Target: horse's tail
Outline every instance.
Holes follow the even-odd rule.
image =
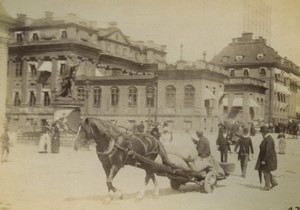
[[[158,149],[159,149],[158,153],[162,160],[162,163],[165,165],[170,166],[174,168],[176,167],[170,160],[166,151],[164,147],[160,141],[158,140],[157,139],[158,145]]]

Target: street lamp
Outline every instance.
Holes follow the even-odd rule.
[[[88,115],[88,111],[89,101],[88,102],[89,98],[90,86],[91,83],[89,79],[86,79],[85,83],[84,81],[85,87],[85,106],[86,116]]]

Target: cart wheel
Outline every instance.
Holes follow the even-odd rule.
[[[170,179],[170,184],[171,188],[175,190],[179,190],[180,186],[182,186],[180,185],[182,184],[177,181]]]
[[[211,193],[213,192],[215,185],[216,187],[217,179],[216,175],[213,171],[209,171],[211,172],[208,172],[205,178],[204,183],[204,192],[207,193]]]

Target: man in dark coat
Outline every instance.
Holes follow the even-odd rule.
[[[246,177],[247,165],[250,158],[250,151],[253,157],[254,150],[253,149],[252,141],[249,135],[249,129],[245,127],[244,129],[243,127],[243,134],[236,143],[234,151],[237,152],[238,147],[239,148],[238,155],[238,159],[240,162],[241,169],[242,173],[242,177],[244,178]]]
[[[159,131],[158,126],[157,124],[154,124],[154,126],[150,133],[151,135],[155,137],[155,138],[159,140],[160,136],[161,136]]]
[[[198,155],[202,158],[207,158],[211,153],[210,146],[209,142],[207,138],[203,136],[203,132],[202,130],[198,130],[197,129],[196,134],[199,139],[197,143],[197,147]]]
[[[263,140],[259,146],[260,150],[255,168],[256,171],[258,169],[260,176],[262,172],[264,175],[265,185],[266,186],[262,189],[267,191],[279,184],[275,181],[275,180],[271,173],[271,171],[275,171],[277,168],[277,157],[275,149],[275,144],[273,139],[271,135],[268,135],[269,130],[267,126],[263,125],[260,130],[261,134],[262,134]]]
[[[229,141],[229,136],[226,131],[224,126],[220,126],[219,128],[219,132],[218,137],[216,141],[216,143],[221,154],[221,162],[225,162],[226,164],[228,157],[228,151],[232,152],[231,151]]]

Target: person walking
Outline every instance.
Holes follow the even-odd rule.
[[[224,126],[219,126],[219,133],[217,138],[216,143],[220,152],[221,163],[222,162],[227,163],[228,157],[228,151],[231,152],[229,141],[229,136],[226,131]]]
[[[249,129],[245,127],[244,129],[243,127],[243,133],[242,135],[236,143],[234,151],[237,153],[237,149],[239,149],[238,154],[238,159],[240,162],[241,169],[242,175],[241,175],[244,179],[246,176],[246,174],[248,162],[250,159],[250,151],[251,153],[252,158],[254,153],[251,137],[250,139],[249,134]]]
[[[277,157],[275,149],[275,144],[273,139],[271,135],[268,134],[269,130],[267,126],[263,125],[260,129],[263,139],[259,147],[260,151],[258,157],[255,167],[255,168],[259,173],[260,183],[262,174],[264,175],[265,185],[263,189],[263,190],[267,191],[274,187],[278,184],[271,172],[276,170],[277,168]]]
[[[1,142],[1,161],[3,162],[7,162],[8,155],[10,151],[9,148],[10,145],[9,142],[10,139],[8,133],[8,128],[6,128],[5,127],[4,132],[0,138]]]
[[[48,126],[44,126],[42,132],[39,143],[38,148],[38,152],[41,153],[51,153],[51,142],[50,131],[50,127]]]
[[[278,149],[279,148],[278,154],[285,154],[286,144],[285,135],[282,133],[280,133],[277,137],[277,139],[279,139],[278,145],[279,145]]]

